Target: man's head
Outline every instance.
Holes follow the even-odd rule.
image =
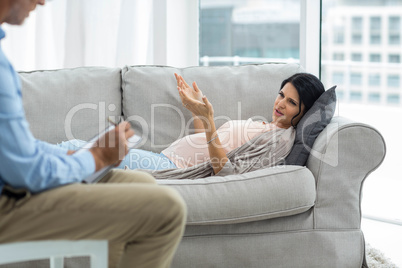
[[[21,25],[28,16],[30,12],[36,8],[37,4],[41,5],[45,5],[45,0],[0,0],[0,23],[6,22],[6,23],[14,25]]]

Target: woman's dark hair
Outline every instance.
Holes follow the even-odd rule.
[[[292,126],[295,127],[295,125],[293,125],[293,121],[296,117],[300,115],[301,111],[301,104],[303,103],[305,108],[304,109],[303,115],[312,107],[314,103],[325,91],[324,85],[322,83],[317,77],[311,74],[307,73],[297,73],[284,80],[281,85],[281,90],[287,83],[291,83],[296,89],[298,93],[300,101],[299,102],[299,110],[298,114],[293,117],[291,121]]]

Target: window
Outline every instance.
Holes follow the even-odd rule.
[[[381,62],[381,55],[379,54],[370,54],[370,62]]]
[[[355,32],[361,32],[363,29],[363,21],[362,17],[352,17],[352,31]]]
[[[203,57],[205,55],[212,56],[230,56],[230,31],[227,30],[231,28],[230,27],[232,9],[228,7],[229,8],[209,9],[203,9],[200,15],[200,34],[201,36],[200,53]]]
[[[199,46],[200,65],[233,65],[257,62],[273,62],[277,61],[284,62],[289,61],[298,62],[300,57],[299,53],[300,4],[300,0],[289,0],[285,1],[281,0],[259,1],[251,6],[248,1],[238,0],[200,0],[200,48]]]
[[[380,101],[380,97],[381,99],[380,93],[369,93],[368,96],[368,101],[371,103],[379,103]]]
[[[402,118],[402,79],[401,66],[394,66],[402,63],[401,54],[402,36],[402,1],[390,0],[372,0],[368,1],[356,0],[323,0],[321,14],[321,37],[330,39],[333,35],[333,28],[328,26],[345,19],[350,23],[345,24],[344,31],[348,38],[343,45],[335,45],[329,42],[321,44],[321,75],[323,83],[328,87],[332,85],[337,77],[337,73],[343,73],[345,83],[338,97],[338,114],[362,122],[367,123],[378,129],[385,138],[387,146],[387,154],[382,165],[373,173],[365,183],[363,191],[362,208],[363,217],[370,215],[382,219],[389,223],[395,221],[402,224],[402,211],[399,206],[402,202],[402,197],[396,189],[402,189],[402,181],[398,169],[400,165],[400,138],[395,133],[395,118]],[[389,244],[389,250],[385,249],[386,255],[391,252],[394,245],[399,245],[399,237],[384,238],[378,243]],[[335,62],[333,58],[334,52],[347,55],[344,60]],[[351,53],[361,53],[363,61],[350,63],[346,60],[358,59]],[[395,259],[400,261],[398,267],[402,265],[401,254],[394,252]],[[375,230],[377,235],[382,230]]]
[[[388,23],[389,23],[388,27],[389,31],[389,44],[394,45],[399,45],[400,43],[400,36],[401,22],[400,17],[394,16],[390,16],[389,19]]]
[[[400,102],[400,96],[397,94],[391,94],[387,95],[387,103],[392,104],[399,104]]]
[[[362,61],[362,54],[360,53],[352,53],[351,58],[352,61],[358,61],[356,62]]]
[[[389,44],[394,45],[399,45],[400,43],[400,35],[398,34],[390,34],[389,39]]]
[[[338,84],[336,85],[343,84],[344,84],[344,74],[341,72],[334,72],[332,76],[332,80],[333,84]]]
[[[335,30],[334,31],[334,43],[337,44],[343,44],[344,42],[344,32],[343,28],[342,30],[337,29]]]
[[[352,34],[352,44],[362,44],[362,35],[360,34]]]
[[[380,44],[381,42],[381,17],[371,17],[370,20],[370,44]]]
[[[362,94],[361,92],[353,91],[351,92],[350,93],[350,100],[353,101],[361,101],[362,99]]]
[[[363,21],[362,17],[353,17],[352,20],[351,24],[352,36],[352,44],[361,44],[362,42]]]
[[[340,90],[339,90],[337,91],[336,92],[337,100],[343,100],[344,98],[344,92]]]
[[[370,28],[371,32],[377,32],[381,31],[381,17],[371,17],[370,20]]]
[[[371,34],[370,37],[370,43],[373,44],[380,44],[381,42],[381,35],[379,34]]]
[[[396,54],[390,54],[388,57],[388,62],[393,63],[398,63],[402,62],[400,60],[400,55]]]
[[[399,32],[401,28],[400,25],[401,27],[401,22],[400,17],[394,16],[390,16],[389,19],[389,31],[398,32]]]
[[[343,61],[344,59],[344,54],[342,53],[334,53],[333,56],[333,60],[338,61]]]
[[[359,73],[351,73],[350,80],[351,85],[361,85],[362,83],[362,75]]]
[[[399,88],[400,86],[400,79],[399,75],[388,75],[387,79],[387,83],[388,87],[395,88]]]
[[[378,74],[369,74],[369,86],[375,86],[373,87],[380,86],[380,75]]]

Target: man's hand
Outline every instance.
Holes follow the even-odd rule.
[[[96,172],[106,166],[113,165],[118,166],[128,152],[127,139],[134,135],[134,130],[130,126],[129,122],[122,122],[113,129],[103,135],[95,144],[90,150],[94,157],[96,166]]]

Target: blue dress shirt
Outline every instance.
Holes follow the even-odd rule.
[[[51,144],[35,139],[29,129],[29,125],[26,119],[22,101],[21,84],[18,75],[4,54],[0,45],[0,160],[0,193],[6,183],[16,189],[24,188],[33,193],[36,193],[67,184],[80,182],[95,171],[95,163],[92,154],[88,151],[81,151],[67,156],[67,150]],[[5,34],[0,26],[0,40],[4,38]]]

